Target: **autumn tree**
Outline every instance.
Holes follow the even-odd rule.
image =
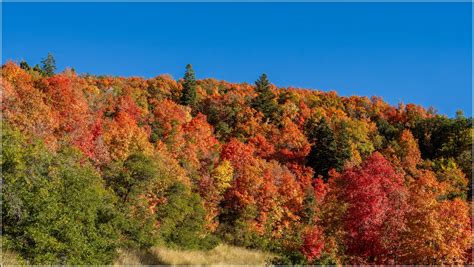
[[[90,121],[89,107],[81,90],[76,86],[74,77],[69,77],[61,74],[43,80],[42,88],[45,95],[45,103],[51,106],[59,123],[59,130],[55,133],[59,136],[67,134],[75,141],[83,135],[86,134]]]
[[[139,127],[136,121],[126,112],[119,112],[112,120],[108,120],[105,122],[103,138],[105,144],[112,159],[118,161],[125,159],[132,154],[141,151],[146,154],[150,154],[152,150],[152,146],[148,141],[148,134],[143,128]]]
[[[303,240],[303,244],[301,250],[306,259],[310,263],[319,258],[320,258],[323,252],[325,241],[323,232],[317,225],[312,228],[307,230],[304,236]]]
[[[340,178],[340,183],[343,187],[344,202],[348,204],[347,210],[343,216],[344,220],[346,254],[352,258],[350,262],[359,263],[384,263],[391,264],[395,263],[400,247],[401,234],[405,224],[406,202],[406,190],[402,176],[396,172],[388,161],[380,154],[376,152],[359,167],[355,167],[345,170]]]
[[[277,150],[275,155],[277,159],[281,162],[297,162],[302,163],[310,151],[310,144],[307,139],[298,127],[290,119],[286,118],[281,122],[281,127],[278,131],[274,131],[274,135],[272,136],[271,143],[274,144]]]
[[[188,106],[193,107],[195,106],[197,102],[197,98],[196,83],[195,74],[191,64],[186,65],[186,71],[183,80],[183,87],[182,91],[181,104],[184,105]]]
[[[406,230],[401,241],[401,251],[399,261],[408,264],[459,264],[467,261],[465,251],[471,248],[471,222],[472,218],[469,218],[469,209],[468,204],[460,199],[448,200],[441,200],[440,196],[446,194],[446,188],[443,184],[438,182],[434,174],[429,171],[421,171],[416,178],[409,186],[409,197],[408,202],[410,206],[407,213]]]
[[[2,78],[0,81],[2,89],[2,119],[16,129],[44,140],[49,145],[54,147],[57,141],[55,133],[59,126],[57,112],[45,103],[44,98],[44,93],[34,86],[34,81],[28,73],[13,63],[7,63],[2,68]]]
[[[413,136],[409,129],[404,129],[398,139],[391,141],[389,146],[384,150],[384,152],[388,159],[401,168],[405,173],[411,177],[417,174],[419,165],[423,162],[422,160],[420,151],[418,147],[418,143]]]
[[[447,159],[443,159],[437,160],[433,163],[433,170],[435,171],[438,181],[442,183],[446,186],[446,198],[453,199],[459,197],[463,199],[466,199],[468,191],[468,180],[465,175],[458,166],[456,162],[451,158]]]
[[[183,127],[185,141],[183,149],[181,154],[178,154],[185,169],[188,170],[189,176],[199,181],[199,177],[205,176],[210,173],[212,166],[217,165],[220,149],[220,145],[213,133],[213,127],[207,123],[207,120],[205,115],[199,113],[187,124]]]

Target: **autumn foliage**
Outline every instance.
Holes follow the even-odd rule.
[[[80,75],[69,69],[55,75],[46,75],[37,70],[20,68],[16,63],[9,62],[2,66],[2,123],[7,131],[2,136],[3,146],[7,148],[2,160],[4,192],[2,208],[7,219],[2,225],[5,244],[31,263],[111,263],[117,246],[150,247],[157,244],[190,249],[211,248],[220,242],[271,251],[277,255],[274,264],[471,264],[472,229],[470,177],[472,169],[472,120],[459,114],[451,119],[413,104],[393,106],[376,97],[342,97],[333,92],[292,88],[279,88],[271,84],[266,75],[262,75],[255,85],[230,83],[213,79],[196,80],[190,64],[185,79],[177,80],[162,75],[151,79]],[[84,234],[67,229],[42,226],[46,221],[58,226],[76,211],[84,212],[83,221],[88,216],[100,222],[92,227],[93,231],[80,244],[90,242],[95,248],[80,247],[75,251],[65,248]],[[84,193],[85,176],[94,190],[86,194],[95,208],[77,198],[70,203],[54,206],[54,212],[65,214],[63,218],[46,218],[35,203],[66,203],[75,191]],[[44,193],[58,186],[69,193],[58,196]],[[94,232],[101,233],[117,245],[112,245],[96,236]],[[27,187],[43,193],[37,195],[29,193]],[[30,177],[42,177],[42,185]]]

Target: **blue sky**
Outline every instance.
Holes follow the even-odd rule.
[[[26,59],[33,66],[50,52],[54,53],[59,70],[71,66],[81,73],[152,77],[166,72],[176,78],[182,77],[186,63],[192,63],[198,78],[212,77],[233,82],[252,82],[264,71],[277,86],[292,86],[326,90],[335,90],[341,95],[376,95],[395,105],[399,102],[420,104],[426,107],[433,106],[442,114],[453,116],[457,109],[463,109],[466,115],[471,115],[471,82],[472,68],[471,3],[220,3],[143,3],[139,4],[123,3],[3,3],[3,34],[2,61]]]

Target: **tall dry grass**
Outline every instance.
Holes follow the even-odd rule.
[[[179,250],[160,247],[153,248],[147,251],[127,250],[122,250],[119,252],[119,256],[114,265],[159,265],[163,264],[180,265],[265,265],[263,264],[274,256],[268,253],[230,246],[222,244],[211,250],[207,251],[199,251]]]
[[[13,251],[6,249],[3,245],[4,241],[2,237],[0,235],[0,266],[6,266],[23,265],[28,263],[21,259],[21,258],[18,254]]]

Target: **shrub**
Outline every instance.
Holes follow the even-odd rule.
[[[56,153],[50,152],[40,143],[31,142],[19,133],[4,127],[2,138],[3,153],[1,162],[3,191],[2,198],[3,221],[2,228],[5,246],[17,252],[23,258],[34,264],[98,264],[111,263],[115,255],[117,234],[114,228],[115,218],[113,210],[114,196],[107,191],[99,174],[80,155],[77,151],[70,149],[63,149]]]

